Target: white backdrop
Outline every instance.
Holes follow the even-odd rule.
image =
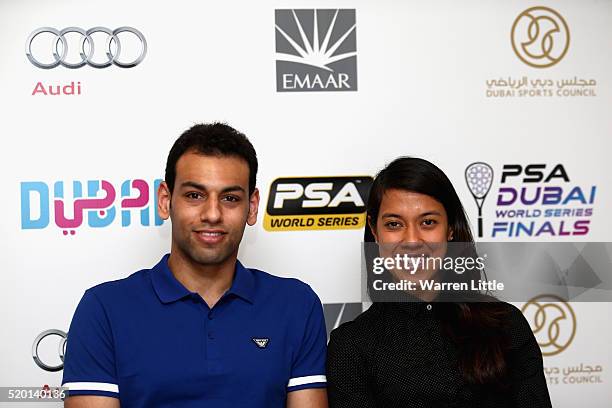
[[[196,122],[225,121],[247,134],[256,148],[261,166],[257,181],[262,194],[259,223],[246,231],[239,258],[247,265],[309,282],[325,304],[359,302],[361,229],[270,232],[262,227],[271,182],[280,177],[343,176],[372,175],[397,156],[410,155],[430,159],[447,173],[461,197],[474,226],[478,210],[463,176],[470,162],[485,161],[494,170],[493,186],[483,205],[484,240],[605,241],[612,226],[610,180],[606,170],[610,148],[612,56],[612,2],[591,0],[546,2],[508,1],[376,1],[292,1],[236,2],[186,1],[174,4],[139,1],[4,1],[0,2],[0,107],[2,112],[0,162],[5,197],[0,202],[4,271],[0,275],[0,325],[6,329],[2,340],[0,386],[58,386],[62,372],[45,372],[33,362],[31,350],[35,337],[47,328],[67,331],[74,309],[84,290],[100,282],[124,277],[136,270],[154,265],[169,248],[171,226],[141,226],[139,208],[132,210],[131,225],[121,226],[121,183],[140,178],[150,186],[162,176],[167,153],[180,133]],[[304,9],[296,15],[305,16],[315,8],[349,10],[338,15],[349,25],[353,9],[356,23],[343,51],[357,54],[334,67],[337,73],[353,63],[357,90],[282,93],[277,90],[277,51],[283,42],[275,29],[275,10]],[[554,407],[608,407],[612,398],[610,304],[573,303],[575,336],[566,349],[545,359]],[[148,47],[143,62],[132,68],[38,68],[27,59],[23,47],[31,32],[41,27],[133,27],[143,33]],[[569,217],[565,227],[553,220],[555,232],[531,236],[491,236],[498,217],[497,193],[502,184],[516,188],[555,185],[564,189],[597,187],[593,202],[560,204],[554,208],[591,208],[591,217]],[[73,181],[81,181],[85,198],[88,180],[107,180],[116,190],[117,199],[106,211],[116,210],[114,221],[103,228],[90,227],[90,212],[73,235],[56,225],[53,208],[55,183],[63,182],[68,217],[74,202]],[[566,23],[566,27],[553,18],[539,20],[544,49],[550,45],[553,60],[568,44],[564,57],[547,69],[527,65],[513,49],[511,37],[524,42],[529,33],[521,24],[513,34],[512,25],[521,13],[534,6],[551,6]],[[524,182],[523,175],[500,182],[504,164],[546,164],[545,175],[561,163],[570,180]],[[24,182],[36,182],[49,188],[49,225],[35,229],[23,219],[35,220],[43,213],[36,192],[23,197]],[[79,95],[46,95],[36,91],[39,81],[44,88],[81,83]],[[58,364],[57,339],[48,338],[40,346],[41,359]],[[559,236],[560,230],[581,219],[588,224],[588,234]],[[124,59],[137,54],[134,38],[121,33]],[[78,61],[78,34],[68,34],[71,61]],[[36,45],[40,60],[52,61],[50,36],[47,47]],[[96,56],[103,60],[105,34],[95,34]],[[550,96],[518,96],[526,88],[550,90]],[[561,88],[587,90],[588,96],[558,96]],[[514,96],[491,96],[493,90],[514,90]],[[585,366],[601,367],[595,378],[586,374]],[[512,208],[549,208],[539,204]],[[575,378],[588,376],[588,382],[577,384]],[[147,202],[154,211],[153,193]],[[582,372],[566,370],[582,365]],[[516,83],[526,78],[522,90]]]

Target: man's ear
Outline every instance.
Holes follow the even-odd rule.
[[[249,210],[247,218],[247,224],[251,226],[255,224],[257,220],[258,209],[260,198],[259,192],[257,188],[255,189],[249,198]]]
[[[377,236],[375,227],[372,223],[371,215],[367,217],[367,222],[371,232],[375,239],[375,242],[379,243],[378,242],[378,236]]]
[[[158,193],[157,208],[159,216],[164,220],[166,220],[170,217],[171,197],[171,193],[166,182],[164,181],[160,183],[158,189]]]

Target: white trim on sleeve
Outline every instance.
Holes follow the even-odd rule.
[[[93,382],[74,382],[70,383],[66,383],[61,387],[67,387],[69,391],[102,391],[113,392],[118,394],[119,390],[118,385],[109,383]]]
[[[313,383],[325,383],[327,382],[326,377],[325,375],[314,375],[312,376],[308,376],[293,378],[290,379],[287,386],[288,387],[298,386]]]

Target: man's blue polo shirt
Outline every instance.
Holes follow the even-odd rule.
[[[238,261],[232,286],[211,310],[197,293],[190,292],[170,272],[167,255],[152,269],[139,271],[124,279],[98,285],[86,291],[77,308],[69,330],[63,380],[71,395],[101,395],[119,398],[123,407],[286,407],[286,392],[309,388],[325,387],[326,331],[321,303],[310,287],[298,280],[276,277],[262,271],[244,268]]]

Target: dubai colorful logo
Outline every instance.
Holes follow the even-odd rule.
[[[276,83],[278,92],[346,91],[357,91],[356,13],[354,9],[282,9],[275,12],[276,54]]]
[[[156,212],[157,189],[162,180],[158,179],[150,183],[141,179],[124,180],[118,190],[111,182],[104,180],[88,180],[84,189],[83,183],[79,181],[71,182],[72,192],[72,198],[65,192],[65,185],[63,181],[58,181],[53,184],[52,188],[46,183],[39,181],[27,181],[21,183],[21,229],[45,229],[51,224],[52,213],[54,224],[61,229],[64,236],[73,235],[86,221],[88,226],[92,228],[102,228],[111,225],[115,220],[119,211],[122,228],[132,225],[132,215],[137,215],[142,226],[161,226],[163,221]],[[53,196],[49,193],[53,190]],[[118,198],[117,189],[120,193]]]

